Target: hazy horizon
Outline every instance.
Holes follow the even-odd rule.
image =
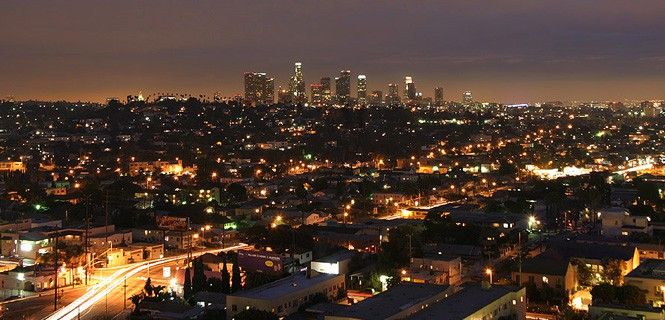
[[[0,97],[12,96],[19,100],[57,100],[102,102],[108,97],[125,98],[128,94],[166,92],[231,96],[242,92],[242,74],[247,71],[267,72],[276,79],[275,87],[287,85],[295,61],[301,61],[307,86],[324,76],[335,77],[341,69],[351,70],[354,79],[359,74],[367,75],[368,90],[387,91],[387,83],[403,84],[406,74],[414,77],[417,89],[427,97],[432,96],[434,86],[444,86],[445,100],[460,101],[462,91],[471,90],[476,100],[512,103],[558,100],[625,100],[662,99],[665,86],[665,43],[661,40],[665,26],[665,1],[594,1],[590,0],[538,1],[423,1],[393,2],[371,1],[290,1],[270,2],[248,1],[198,1],[194,3],[174,1],[10,1],[0,3],[0,32],[3,42],[0,53]]]

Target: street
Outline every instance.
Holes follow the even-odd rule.
[[[41,296],[5,303],[2,307],[2,319],[23,319],[30,320],[47,319],[51,320],[62,319],[105,319],[122,318],[118,316],[126,309],[132,309],[133,305],[128,299],[135,294],[141,292],[147,278],[150,277],[154,285],[163,285],[168,287],[170,279],[163,278],[163,267],[170,267],[174,274],[177,266],[184,266],[187,254],[180,255],[144,262],[137,263],[122,268],[98,269],[94,277],[99,277],[100,282],[94,286],[66,289],[59,303],[59,309],[53,313],[53,306],[54,298],[52,292],[45,293]],[[195,252],[192,256],[198,256],[207,252],[214,253],[222,251],[236,250],[247,246],[239,245],[227,248]]]

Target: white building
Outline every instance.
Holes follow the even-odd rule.
[[[644,233],[652,236],[653,231],[649,217],[641,216],[631,216],[629,212],[626,209],[617,207],[613,207],[600,211],[600,218],[602,221],[602,235],[609,237],[615,237],[628,236],[635,233]]]

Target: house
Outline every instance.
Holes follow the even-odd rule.
[[[545,257],[573,262],[576,261],[583,263],[594,273],[598,273],[602,274],[608,262],[613,261],[617,261],[621,270],[621,275],[624,276],[637,267],[640,262],[640,257],[639,252],[635,246],[610,246],[601,244],[571,241],[562,241],[560,242],[553,242],[551,247],[541,254]]]
[[[355,253],[351,251],[344,250],[331,255],[327,256],[323,258],[311,261],[310,265],[312,272],[328,274],[347,274],[349,271],[349,265]]]
[[[462,261],[460,257],[441,254],[426,254],[422,257],[418,258],[411,258],[410,267],[408,273],[411,282],[415,279],[419,279],[416,275],[425,272],[432,274],[436,273],[440,273],[444,274],[445,282],[434,282],[440,284],[456,285],[462,282]]]
[[[650,259],[644,261],[636,268],[629,273],[624,277],[624,284],[635,286],[645,291],[647,300],[652,304],[656,306],[663,306],[665,303],[665,260],[660,260]]]
[[[305,304],[317,294],[323,294],[330,299],[336,299],[340,291],[345,289],[345,275],[323,274],[315,276],[311,276],[304,273],[298,273],[250,290],[244,290],[227,296],[226,304],[227,306],[227,319],[233,319],[233,316],[245,309],[252,308],[273,312],[281,318],[296,312],[301,305]]]
[[[55,271],[51,269],[45,270],[40,268],[39,266],[34,265],[27,267],[17,267],[11,270],[0,272],[0,288],[7,290],[15,290],[20,294],[21,291],[30,291],[37,292],[55,287]],[[58,286],[61,287],[71,285],[71,281],[70,272],[66,269],[62,268],[58,274]]]
[[[567,260],[556,259],[541,255],[533,258],[526,259],[522,262],[521,275],[519,271],[512,271],[512,281],[521,286],[525,286],[529,283],[539,287],[546,285],[555,288],[565,290],[570,297],[577,289],[578,285],[578,279],[577,268],[574,264]]]
[[[592,319],[600,318],[603,319],[616,319],[608,316],[632,317],[636,319],[645,320],[661,320],[665,319],[665,310],[647,305],[641,306],[611,305],[607,304],[599,304],[589,306],[589,314]]]
[[[372,320],[395,319],[411,319],[412,316],[427,306],[431,305],[446,298],[454,292],[454,288],[449,286],[430,284],[423,284],[407,282],[403,282],[381,293],[361,301],[348,307],[335,310],[325,316],[324,320]]]
[[[226,299],[227,295],[223,293],[217,292],[213,292],[201,291],[193,295],[191,299],[194,303],[197,306],[207,310],[225,310],[226,306]]]
[[[626,209],[617,207],[605,209],[600,211],[600,217],[602,221],[602,227],[601,234],[607,237],[626,237],[636,233],[641,233],[651,235],[653,234],[653,229],[649,217],[643,216],[631,216],[629,212]]]
[[[526,319],[526,289],[507,286],[485,286],[477,284],[466,285],[459,291],[446,298],[434,303],[413,315],[408,319],[417,320],[433,319],[442,320],[465,320],[488,319],[518,319],[522,320]]]

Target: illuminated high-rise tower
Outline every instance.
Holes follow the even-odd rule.
[[[311,95],[310,101],[311,105],[315,106],[319,106],[322,105],[323,101],[322,86],[320,83],[315,83],[310,85],[310,89]]]
[[[330,77],[324,77],[320,79],[322,102],[322,103],[328,105],[332,103],[331,79]]]
[[[245,100],[246,102],[252,104],[272,104],[274,101],[274,79],[267,76],[267,74],[262,72],[248,72],[244,74]]]
[[[302,67],[302,62],[296,62],[294,66],[294,75],[291,79],[290,88],[291,93],[293,97],[293,101],[296,103],[303,103],[307,101],[305,89],[305,83],[303,78]]]
[[[464,91],[462,99],[463,103],[472,103],[473,101],[473,97],[471,92],[469,91]]]
[[[444,103],[444,92],[442,87],[435,87],[434,90],[434,105],[437,106],[442,106]]]
[[[368,103],[371,105],[377,106],[382,104],[383,102],[383,92],[379,90],[374,90],[376,91],[372,91],[368,99]]]
[[[406,76],[405,79],[405,95],[406,99],[410,100],[414,100],[417,98],[417,94],[416,90],[415,85],[411,76]]]
[[[388,85],[388,93],[386,97],[386,104],[391,105],[395,105],[400,103],[399,89],[397,84],[392,83]]]
[[[367,103],[367,87],[366,76],[364,75],[358,75],[357,80],[357,94],[358,104],[361,105],[366,105]]]
[[[351,73],[348,69],[340,71],[340,76],[335,78],[336,94],[337,99],[337,103],[344,104],[348,103],[350,99],[351,77],[350,78]]]

